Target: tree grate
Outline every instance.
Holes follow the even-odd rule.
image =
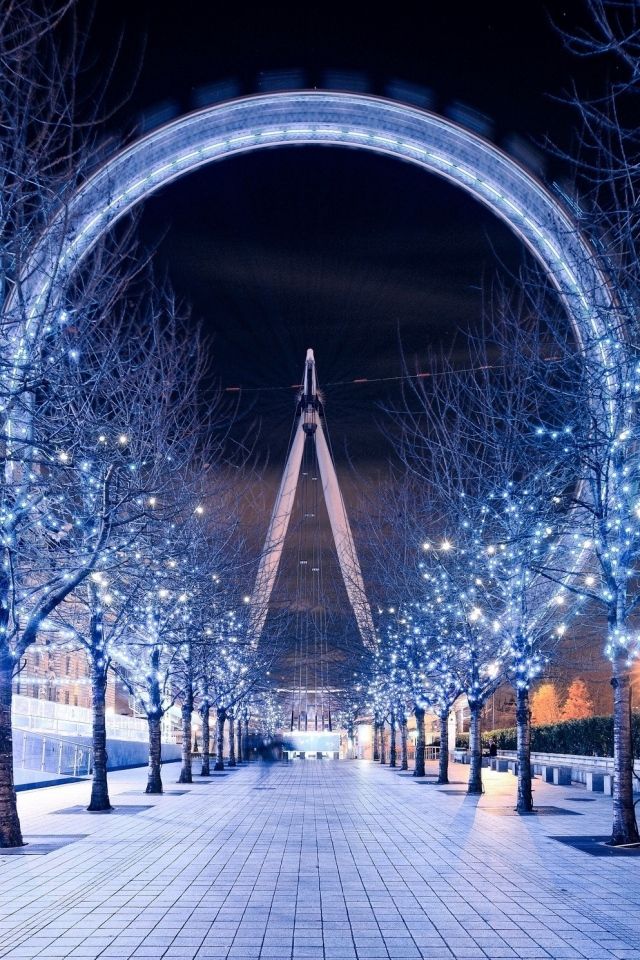
[[[597,857],[640,857],[640,844],[625,846],[610,846],[610,835],[591,836],[550,836],[549,840],[554,840],[579,851]]]
[[[527,813],[519,814],[515,808],[509,807],[495,807],[481,806],[479,809],[489,814],[497,816],[512,816],[514,817],[521,816],[525,817],[530,816],[582,816],[583,814],[577,811],[553,806],[536,806],[533,811]]]
[[[165,796],[181,796],[189,793],[189,790],[164,790],[162,794],[145,794],[144,791],[138,790],[132,790],[128,791],[124,791],[118,795],[119,797],[130,796],[135,796],[139,797],[144,796],[160,797]]]
[[[21,847],[5,848],[0,848],[0,857],[9,856],[23,856],[44,855],[65,847],[72,843],[85,838],[87,834],[79,834],[77,835],[31,835],[23,837],[26,845]]]
[[[67,814],[80,814],[89,813],[92,815],[132,815],[137,814],[143,811],[153,809],[153,805],[128,805],[114,806],[110,810],[102,811],[88,811],[86,807],[82,805],[73,806],[55,811],[53,813],[62,815]]]
[[[466,792],[467,783],[463,781],[450,781],[446,784],[440,784],[435,780],[417,780],[414,782],[420,785],[424,785],[449,788],[447,787],[463,787],[462,791],[458,789],[449,792]],[[446,793],[448,789],[442,789],[440,793]]]

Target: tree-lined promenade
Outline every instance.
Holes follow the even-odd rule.
[[[119,223],[72,266],[54,246],[71,205],[101,158],[109,89],[87,88],[84,43],[74,3],[35,5],[16,0],[0,14],[1,195],[0,212],[0,434],[2,461],[0,526],[0,846],[17,848],[22,842],[12,770],[11,698],[26,653],[40,638],[86,653],[90,665],[93,703],[94,774],[89,810],[109,810],[104,693],[109,669],[117,673],[149,723],[149,793],[160,793],[160,723],[174,703],[181,707],[183,755],[180,782],[190,783],[193,711],[202,714],[205,776],[215,738],[215,769],[222,769],[225,724],[234,763],[250,711],[270,728],[287,726],[268,679],[278,640],[277,623],[258,638],[252,626],[262,619],[251,602],[257,560],[244,526],[243,505],[257,476],[253,446],[229,441],[234,411],[207,381],[207,345],[137,242],[135,219]],[[613,844],[639,842],[634,805],[630,669],[640,649],[633,619],[640,599],[637,574],[640,546],[638,263],[638,131],[624,121],[640,89],[640,47],[631,8],[591,0],[591,32],[565,41],[577,54],[615,65],[615,80],[566,105],[579,141],[575,154],[561,157],[574,178],[573,229],[600,288],[581,293],[590,323],[570,333],[565,308],[548,278],[527,261],[520,274],[487,285],[482,334],[468,339],[463,368],[447,352],[433,355],[419,377],[406,360],[404,401],[387,412],[386,428],[396,448],[389,485],[377,490],[369,524],[360,531],[371,550],[369,598],[376,613],[377,643],[363,656],[351,689],[342,692],[345,729],[366,711],[373,715],[376,736],[391,719],[390,759],[405,764],[406,716],[413,712],[418,730],[415,773],[424,774],[424,717],[427,709],[440,717],[440,782],[447,782],[447,719],[454,702],[464,694],[471,714],[469,793],[482,791],[480,719],[483,707],[500,684],[511,683],[516,697],[519,814],[532,812],[530,691],[553,662],[576,615],[590,603],[606,620],[602,649],[611,666],[614,707]],[[33,300],[30,285],[46,259],[46,296]]]

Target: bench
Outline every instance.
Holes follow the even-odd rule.
[[[542,764],[540,767],[542,780],[547,783],[552,783],[556,785],[571,786],[572,780],[572,768],[568,766]]]
[[[612,795],[613,789],[613,775],[604,770],[586,770],[586,790],[592,792],[600,792],[608,795]]]
[[[508,760],[508,769],[510,773],[516,776],[518,775],[518,760]]]
[[[454,762],[457,762],[465,764],[470,764],[471,760],[470,752],[462,750],[455,750],[453,756]],[[481,761],[481,767],[489,767],[490,763],[490,758],[488,757],[482,756]]]
[[[576,784],[586,787],[586,792],[603,793],[610,796],[613,790],[613,758],[605,756],[595,756],[545,753],[541,752],[532,752],[531,757],[532,775],[540,775],[545,782],[565,786]],[[512,762],[517,760],[516,750],[504,750],[500,749],[498,757],[491,758],[491,768],[496,770],[498,759],[505,759]],[[638,758],[635,762],[635,770],[633,789],[636,796],[640,793],[640,761]],[[558,769],[555,780],[553,770]]]

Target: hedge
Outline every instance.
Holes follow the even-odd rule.
[[[613,718],[609,716],[600,716],[531,727],[531,749],[535,752],[590,756],[613,756]],[[516,727],[510,727],[483,732],[482,737],[483,748],[488,748],[490,740],[495,737],[499,749],[516,750]],[[635,758],[640,758],[640,713],[634,713],[632,717],[632,729],[634,752]],[[469,734],[457,734],[456,739],[456,748],[468,748]]]

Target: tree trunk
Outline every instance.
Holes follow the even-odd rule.
[[[613,675],[612,682],[614,698],[614,769],[613,792],[613,819],[611,843],[615,845],[637,843],[640,839],[635,813],[633,797],[633,759],[631,717],[631,690],[629,672],[623,656],[619,655],[613,660]]]
[[[383,719],[380,724],[380,761],[381,765],[386,765],[386,751],[385,728],[385,722]]]
[[[468,786],[468,794],[480,794],[483,792],[482,779],[482,747],[481,742],[480,719],[482,704],[476,701],[470,702],[469,705],[471,717],[470,722],[469,744],[470,756],[470,770]]]
[[[217,745],[216,762],[214,768],[214,772],[220,771],[224,771],[224,726],[227,716],[224,706],[217,709]]]
[[[108,791],[106,735],[106,704],[107,668],[103,659],[105,650],[93,647],[91,655],[92,716],[93,775],[90,804],[87,809],[91,811],[106,811],[112,809]]]
[[[182,743],[181,756],[182,764],[178,783],[192,783],[192,757],[191,753],[192,733],[193,689],[191,682],[189,682],[186,687],[184,700],[181,708],[182,730]]]
[[[163,794],[163,786],[161,776],[161,717],[159,713],[154,712],[150,712],[147,717],[149,736],[149,746],[148,779],[145,792],[148,794]]]
[[[529,689],[517,687],[516,693],[517,756],[518,772],[517,802],[516,809],[519,814],[527,814],[533,811],[531,757],[531,716],[529,700]]]
[[[400,722],[401,746],[401,770],[408,770],[408,761],[407,738],[407,723],[405,715],[403,711]]]
[[[356,758],[355,745],[355,728],[353,720],[349,719],[347,722],[347,759],[352,760]]]
[[[243,747],[242,740],[242,721],[240,716],[238,716],[236,726],[237,730],[236,734],[237,750],[237,757],[238,763],[242,763],[244,759]]]
[[[389,765],[392,769],[396,767],[397,754],[396,743],[396,728],[395,711],[392,709],[390,713],[390,746],[389,755],[390,753]]]
[[[210,708],[207,701],[201,710],[202,722],[202,753],[201,776],[210,776]]]
[[[414,715],[416,719],[417,729],[417,735],[415,755],[415,762],[413,776],[418,777],[425,776],[425,729],[424,725],[425,713],[425,709],[418,707],[414,707]]]
[[[149,708],[147,712],[147,717],[149,736],[149,754],[147,786],[145,792],[149,794],[163,794],[163,788],[161,773],[161,729],[162,707],[162,694],[158,677],[160,662],[160,650],[157,646],[153,648],[150,658],[150,667],[148,675],[148,690]]]
[[[228,766],[234,768],[236,767],[235,738],[235,723],[233,711],[230,711],[228,717],[229,724],[228,726],[229,748],[229,757]]]
[[[18,847],[24,845],[17,810],[16,795],[13,774],[13,752],[11,707],[12,699],[13,659],[8,651],[3,651],[0,660],[0,847]]]
[[[248,762],[250,758],[249,749],[249,719],[248,714],[245,710],[244,715],[244,742],[243,753]]]
[[[377,721],[374,721],[373,728],[373,761],[379,761],[380,757],[379,734],[379,725]]]
[[[449,784],[448,773],[449,758],[448,741],[448,720],[449,710],[442,710],[439,716],[440,742],[438,777],[437,784]]]

